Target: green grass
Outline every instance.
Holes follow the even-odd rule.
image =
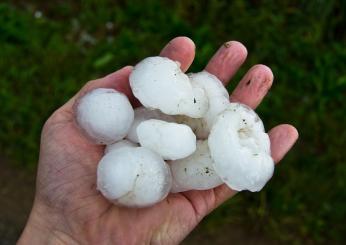
[[[220,44],[227,40],[239,40],[248,47],[249,59],[229,87],[232,88],[248,68],[257,63],[263,63],[272,67],[275,77],[273,88],[258,110],[268,128],[283,122],[293,123],[300,131],[300,139],[293,150],[276,170],[276,175],[263,192],[256,194],[242,193],[207,218],[203,225],[208,229],[215,229],[220,222],[240,223],[251,229],[262,231],[282,242],[297,243],[345,243],[346,221],[346,167],[345,162],[346,126],[346,68],[345,1],[257,1],[116,1],[105,0],[97,1],[88,0],[80,1],[50,1],[3,1],[0,5],[0,148],[1,153],[24,167],[35,167],[37,162],[40,131],[44,122],[50,114],[76,92],[86,81],[102,76],[128,64],[134,64],[144,57],[157,54],[163,45],[173,37],[183,35],[191,37],[197,44],[196,62],[192,66],[192,71],[200,70]],[[35,18],[35,11],[42,11],[42,18]]]

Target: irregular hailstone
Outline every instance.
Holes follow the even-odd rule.
[[[200,118],[205,114],[208,108],[208,102],[203,89],[192,85],[187,75],[182,72],[180,68],[180,64],[164,57],[149,57],[143,60],[134,67],[129,79],[133,94],[137,97],[144,107],[161,110],[164,113],[170,115],[186,115],[195,118]]]
[[[122,140],[117,142],[113,144],[107,145],[105,148],[104,154],[106,154],[112,151],[125,147],[134,147],[138,146],[137,144],[125,139],[126,140]]]
[[[196,137],[192,131],[191,128],[186,125],[182,124],[172,123],[154,119],[150,119],[139,124],[137,128],[137,133],[140,145],[147,148],[152,150],[160,155],[167,160],[174,160],[187,157],[193,153],[196,149]]]
[[[192,84],[205,90],[209,103],[207,112],[203,116],[202,118],[192,118],[184,116],[177,116],[177,122],[186,124],[190,126],[196,135],[198,139],[206,139],[208,136],[211,128],[218,114],[225,110],[230,104],[229,99],[229,95],[226,89],[221,81],[215,76],[205,71],[200,72],[188,74],[189,77]]]
[[[219,176],[216,173],[213,167],[213,161],[210,155],[210,153],[207,140],[203,141],[198,140],[197,143],[197,149],[193,154],[186,158],[170,162],[170,166],[173,178],[173,183],[171,192],[175,193],[190,190],[204,190],[211,189],[222,184],[223,182]]]
[[[151,119],[157,119],[169,122],[174,122],[175,120],[172,116],[164,114],[159,110],[154,110],[143,107],[139,107],[134,110],[134,120],[130,129],[128,133],[127,138],[133,142],[139,143],[137,132],[137,128],[140,123],[146,120]]]
[[[209,135],[208,142],[211,155],[214,161],[214,169],[224,182],[231,188],[237,191],[248,190],[253,192],[261,190],[269,179],[272,177],[274,169],[274,162],[270,155],[270,142],[269,137],[264,131],[264,127],[262,122],[255,112],[250,108],[244,105],[237,103],[231,103],[229,107],[222,113],[218,117]]]
[[[171,188],[172,183],[172,179],[169,167],[159,155],[143,147],[121,147],[111,151],[102,158],[98,166],[97,173],[97,187],[101,192],[105,198],[117,204],[129,207],[147,207],[159,202],[167,196]]]
[[[133,109],[127,97],[123,94],[113,89],[99,88],[94,90],[93,90],[82,97],[78,102],[76,110],[76,119],[78,124],[90,138],[99,144],[111,144],[125,137],[133,121],[134,115]]]
[[[218,114],[226,109],[229,104],[229,96],[228,92],[221,81],[215,76],[205,71],[200,72],[188,74],[192,84],[196,85],[196,86],[204,89],[208,98],[209,104],[208,111],[203,117],[209,126],[213,124],[214,121]]]

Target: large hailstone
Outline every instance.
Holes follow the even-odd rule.
[[[202,88],[206,93],[208,100],[208,109],[202,118],[192,118],[185,116],[177,116],[177,122],[186,124],[190,126],[195,133],[198,139],[206,139],[208,136],[216,118],[222,112],[229,106],[229,95],[226,89],[221,81],[215,76],[205,71],[197,73],[192,73],[188,75],[191,82],[195,86]]]
[[[170,166],[173,178],[173,183],[171,192],[175,193],[190,190],[205,190],[214,188],[222,184],[223,182],[219,176],[216,173],[213,166],[213,159],[211,158],[207,140],[203,141],[198,140],[197,143],[197,149],[193,154],[186,158],[170,162]]]
[[[161,110],[163,113],[171,115],[186,115],[195,118],[200,118],[205,114],[208,108],[208,101],[204,89],[192,85],[187,75],[182,72],[180,68],[180,64],[164,57],[148,57],[135,66],[129,78],[133,94],[137,97],[144,107]]]
[[[127,138],[133,142],[139,143],[137,132],[137,128],[140,123],[146,120],[153,119],[157,119],[169,122],[174,122],[175,120],[172,116],[164,114],[159,110],[154,110],[143,107],[139,107],[134,110],[134,120],[130,129],[128,133]]]
[[[214,161],[214,169],[224,182],[231,188],[237,191],[248,190],[253,192],[261,190],[269,179],[273,176],[274,164],[270,154],[270,141],[268,136],[264,131],[264,127],[262,122],[255,112],[250,108],[244,105],[237,103],[231,103],[229,107],[222,113],[218,117],[210,133],[208,140],[211,155]]]
[[[133,121],[134,115],[133,109],[127,97],[123,94],[113,89],[99,88],[94,90],[93,90],[82,97],[78,102],[76,110],[76,119],[78,124],[89,137],[99,144],[111,144],[125,137]]]
[[[137,133],[140,145],[147,148],[152,150],[160,155],[166,160],[174,160],[187,157],[193,153],[196,149],[196,137],[188,125],[166,122],[161,120],[151,119],[142,122],[138,125],[137,129]]]
[[[171,188],[172,183],[172,179],[169,167],[159,155],[143,147],[135,147],[123,146],[108,152],[101,160],[98,166],[97,173],[97,187],[106,198],[114,203],[129,207],[147,207],[163,200],[168,194]]]

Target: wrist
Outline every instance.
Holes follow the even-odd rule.
[[[69,235],[63,231],[64,229],[59,217],[49,210],[46,206],[41,204],[35,200],[33,207],[26,225],[18,241],[18,245],[25,244],[73,244],[79,244]]]

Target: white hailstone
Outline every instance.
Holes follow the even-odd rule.
[[[147,148],[152,150],[160,155],[167,160],[174,160],[187,157],[193,153],[196,149],[196,137],[192,131],[191,128],[186,125],[182,124],[172,123],[154,119],[150,119],[139,124],[137,128],[137,133],[140,145]]]
[[[228,186],[237,191],[248,190],[253,191],[260,191],[272,176],[274,169],[274,162],[270,155],[270,141],[268,136],[264,131],[263,123],[254,111],[250,108],[244,105],[237,103],[231,103],[229,107],[222,113],[218,117],[209,135],[208,142],[211,155],[214,161],[214,169],[221,178]]]
[[[169,115],[164,114],[159,110],[154,110],[143,107],[139,107],[134,110],[134,120],[130,129],[128,133],[127,138],[133,142],[134,142],[138,143],[137,128],[140,123],[146,120],[153,119],[157,119],[169,122],[173,122],[175,121],[173,117]]]
[[[108,145],[105,147],[104,154],[106,154],[112,151],[125,147],[134,147],[138,146],[137,144],[125,139],[120,141],[119,141],[113,144]]]
[[[133,121],[134,115],[133,109],[127,97],[123,94],[113,89],[99,88],[89,92],[82,97],[78,102],[76,110],[76,119],[78,124],[90,138],[99,144],[111,144],[125,137]]]
[[[175,193],[190,190],[204,190],[211,189],[220,185],[224,182],[221,179],[216,173],[213,166],[213,161],[210,155],[207,139],[203,141],[197,141],[197,149],[193,154],[186,158],[170,162],[170,165],[173,178],[173,183],[171,192]]]
[[[206,139],[214,122],[218,115],[228,107],[230,103],[229,99],[229,95],[226,89],[220,80],[215,76],[205,71],[197,73],[192,73],[188,75],[193,85],[204,89],[208,98],[208,103],[209,103],[207,112],[203,116],[202,118],[193,118],[185,116],[177,116],[176,120],[180,123],[188,124],[196,135],[198,139]]]
[[[187,75],[182,72],[180,68],[180,64],[164,57],[149,57],[143,60],[134,67],[129,79],[133,94],[137,97],[144,107],[161,110],[163,113],[171,115],[186,115],[195,118],[200,118],[205,114],[208,108],[208,102],[203,89],[192,85]]]
[[[172,182],[172,178],[169,167],[159,155],[143,147],[121,147],[112,151],[111,151],[102,158],[98,166],[97,173],[97,187],[101,192],[105,198],[117,204],[129,207],[147,207],[159,202],[167,196],[171,188]]]

